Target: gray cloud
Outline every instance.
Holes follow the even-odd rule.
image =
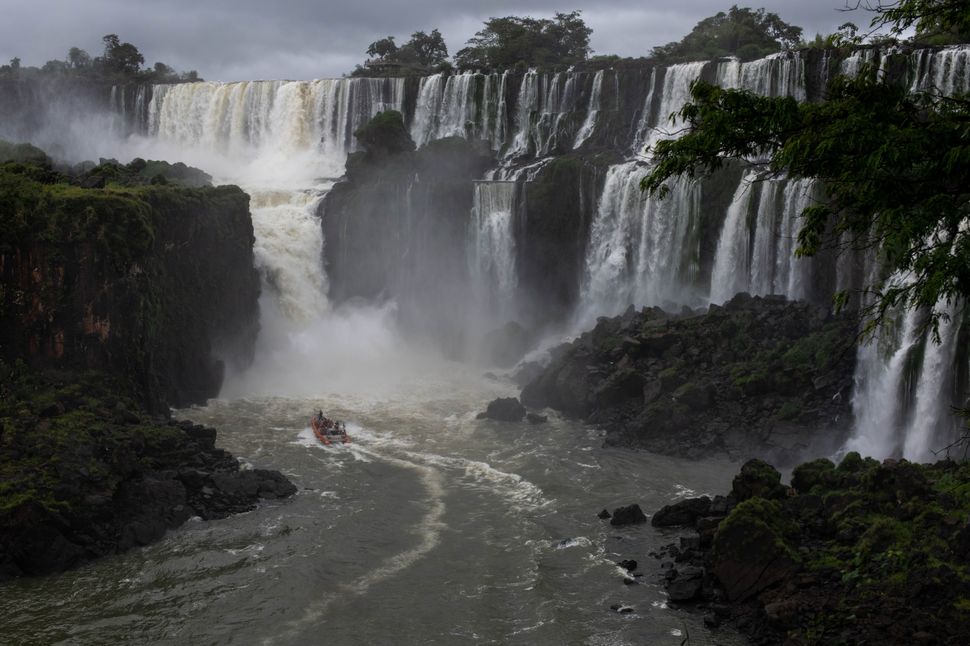
[[[18,55],[25,65],[42,65],[47,59],[63,59],[71,46],[78,46],[96,56],[101,50],[101,36],[111,32],[139,47],[149,65],[160,60],[181,71],[195,69],[205,78],[224,80],[282,78],[304,79],[339,76],[352,70],[371,41],[392,34],[402,43],[413,31],[440,28],[452,53],[460,49],[488,17],[511,15],[543,17],[581,5],[586,22],[593,30],[592,45],[597,54],[646,55],[652,47],[682,38],[700,19],[730,7],[730,0],[666,0],[662,2],[638,0],[601,0],[595,3],[564,3],[560,0],[494,0],[486,4],[478,0],[412,0],[405,2],[386,0],[276,0],[142,0],[4,0],[4,19],[0,26],[0,62]],[[859,12],[847,14],[838,10],[845,7],[844,0],[765,0],[749,4],[778,13],[786,21],[804,27],[806,37],[830,32],[847,20],[868,25],[869,15]]]

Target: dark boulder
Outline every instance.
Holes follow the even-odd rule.
[[[607,519],[611,518],[611,515],[608,510],[604,509],[598,514],[597,513],[597,517],[601,519]]]
[[[613,513],[610,524],[614,526],[618,526],[634,524],[645,523],[647,519],[638,504],[632,504],[632,505],[616,508]]]
[[[489,419],[508,422],[517,422],[522,420],[526,415],[526,410],[522,405],[517,398],[497,398],[488,404],[486,411],[477,415],[478,419]]]
[[[711,511],[711,499],[705,496],[698,498],[687,499],[664,507],[651,518],[651,524],[656,527],[689,526],[694,526],[699,518],[709,515]]]
[[[675,571],[675,575],[673,579],[669,580],[666,585],[667,592],[671,601],[678,602],[687,602],[693,600],[698,597],[703,587],[704,570],[700,567],[692,566],[686,566]]]

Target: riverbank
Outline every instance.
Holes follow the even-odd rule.
[[[216,446],[216,429],[149,415],[109,376],[102,373],[37,373],[20,364],[12,366],[0,363],[0,430],[0,579],[58,572],[94,558],[149,544],[190,518],[216,519],[253,509],[260,500],[284,499],[297,490],[280,472],[249,468],[244,471],[234,457]]]
[[[709,627],[727,623],[744,632],[753,644],[956,644],[965,643],[970,604],[970,464],[947,461],[924,465],[898,460],[876,461],[850,452],[838,466],[823,458],[797,466],[788,487],[782,485],[778,471],[756,459],[745,464],[726,497],[688,499],[658,511],[650,521],[656,527],[689,527],[697,530],[655,554],[671,601],[703,612]]]

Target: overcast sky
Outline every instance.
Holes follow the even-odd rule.
[[[96,56],[102,52],[101,36],[112,32],[138,47],[149,66],[160,60],[180,71],[195,69],[207,80],[304,79],[342,76],[364,59],[368,43],[391,34],[402,44],[413,31],[440,29],[452,55],[491,17],[507,15],[549,17],[555,12],[581,9],[587,25],[593,29],[591,44],[596,54],[646,55],[652,47],[682,38],[700,20],[730,7],[732,0],[599,0],[595,2],[552,0],[338,0],[0,0],[0,62],[18,55],[24,65],[41,65],[49,59],[64,59],[70,46],[77,46]],[[870,16],[861,12],[845,14],[845,0],[763,0],[737,4],[777,12],[784,21],[803,27],[806,38],[829,33],[848,20],[867,26]]]

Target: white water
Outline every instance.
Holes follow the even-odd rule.
[[[479,181],[474,184],[474,204],[469,231],[469,263],[474,285],[479,291],[480,306],[498,323],[515,316],[514,305],[517,277],[515,251],[516,247],[513,227],[517,187],[516,181]]]

